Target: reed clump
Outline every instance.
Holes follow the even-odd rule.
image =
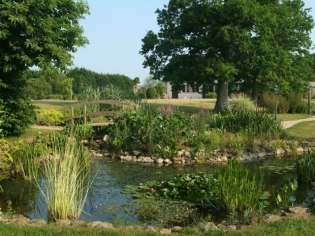
[[[37,185],[43,194],[47,204],[48,220],[53,221],[59,219],[75,219],[79,218],[86,200],[87,194],[91,184],[88,180],[90,159],[89,154],[77,139],[75,131],[71,131],[67,136],[61,135],[55,135],[52,139],[52,153],[51,158],[46,158],[43,162],[43,166],[42,170],[43,174],[43,178],[41,181],[37,181]]]
[[[313,181],[315,177],[315,154],[313,151],[311,154],[307,155],[303,155],[298,158],[296,162],[296,168],[298,177],[298,181],[303,183],[307,183]]]

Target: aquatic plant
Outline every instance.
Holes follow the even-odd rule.
[[[315,177],[315,153],[313,152],[307,155],[303,155],[299,156],[296,162],[296,168],[298,179],[299,182],[306,183],[311,182]]]
[[[283,210],[284,210],[288,211],[289,207],[293,205],[296,199],[296,198],[294,195],[294,193],[297,189],[298,188],[298,184],[296,180],[289,180],[289,182],[284,185],[278,192],[276,200],[278,206]]]
[[[23,178],[27,179],[28,180],[33,180],[37,179],[39,173],[40,165],[40,161],[41,157],[48,152],[48,147],[46,143],[36,142],[30,143],[26,141],[22,141],[24,142],[20,143],[16,151],[12,154],[13,158],[17,164],[18,167],[22,174]]]
[[[43,168],[43,179],[37,181],[37,185],[44,196],[47,204],[48,220],[66,219],[76,219],[81,215],[90,185],[88,182],[88,178],[89,172],[88,173],[90,159],[87,151],[76,138],[75,132],[71,132],[68,137],[63,137],[60,135],[56,135],[54,139],[51,158],[44,159]]]
[[[222,168],[220,172],[215,176],[218,181],[218,185],[220,189],[220,198],[223,202],[224,206],[228,212],[243,211],[248,208],[257,209],[259,205],[260,199],[263,194],[263,187],[264,189],[263,181],[264,179],[262,174],[257,175],[255,174],[250,174],[248,169],[241,167],[240,162],[233,158],[228,164],[227,168]]]
[[[124,113],[115,120],[114,124],[108,126],[107,131],[110,137],[107,143],[108,147],[118,152],[123,148],[127,150],[139,149],[149,154],[157,154],[164,157],[171,157],[180,147],[183,142],[187,139],[190,134],[192,121],[190,116],[175,110],[170,113],[159,112],[156,107],[145,103],[141,103],[136,110],[130,110]]]

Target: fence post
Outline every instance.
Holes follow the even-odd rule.
[[[74,108],[71,106],[70,105],[71,111],[71,124],[74,125]]]
[[[87,111],[86,106],[86,104],[84,104],[84,125],[86,125],[86,119],[87,121],[86,114],[86,109]]]

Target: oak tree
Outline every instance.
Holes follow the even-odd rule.
[[[157,10],[157,22],[160,28],[158,33],[149,30],[142,40],[143,44],[140,52],[145,58],[143,65],[150,68],[150,73],[156,80],[170,81],[174,89],[180,90],[182,84],[186,83],[192,86],[208,85],[218,81],[218,91],[215,111],[219,112],[228,108],[228,84],[238,81],[248,85],[254,98],[258,86],[270,88],[276,84],[287,90],[291,87],[303,85],[308,78],[306,75],[302,75],[302,71],[309,70],[307,59],[311,43],[309,35],[313,27],[313,20],[302,0],[172,0],[162,9]]]

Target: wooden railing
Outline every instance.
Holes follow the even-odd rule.
[[[77,103],[69,106],[70,113],[70,117],[64,120],[66,121],[71,119],[71,123],[74,124],[74,119],[79,118],[83,118],[84,125],[85,124],[87,123],[87,117],[91,116],[93,117],[98,116],[102,116],[115,117],[120,113],[122,109],[119,111],[100,111],[87,113],[87,105],[96,104],[103,104],[120,106],[123,108],[124,103],[123,101],[115,100],[101,100],[97,101],[89,101],[81,103]],[[74,112],[74,108],[76,108],[77,107],[83,107],[83,114],[79,115],[75,115]]]

